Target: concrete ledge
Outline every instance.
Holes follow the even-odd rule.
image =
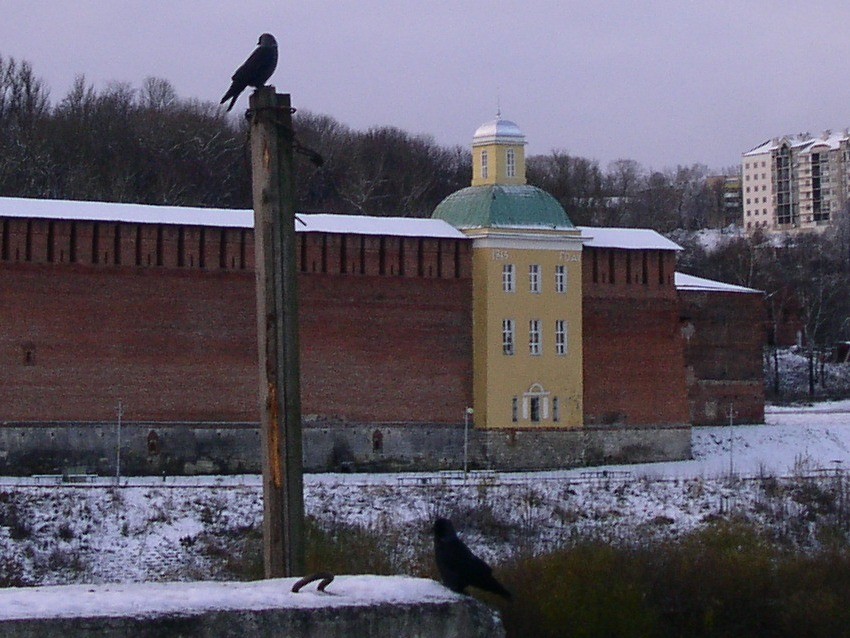
[[[295,578],[247,582],[140,583],[136,584],[85,585],[0,589],[0,634],[5,638],[91,638],[97,637],[186,638],[289,636],[295,638],[319,638],[387,636],[426,638],[503,637],[504,633],[498,614],[473,598],[455,594],[432,580],[397,576],[340,576],[321,594],[311,584],[297,594],[290,593]]]

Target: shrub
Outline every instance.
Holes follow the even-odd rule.
[[[33,533],[32,524],[26,512],[21,509],[15,502],[9,502],[0,509],[0,526],[8,527],[10,538],[14,540],[22,540],[30,538]]]
[[[600,544],[590,544],[519,562],[498,573],[515,597],[513,603],[504,607],[503,616],[508,636],[570,637],[624,636],[645,637],[651,635],[657,624],[654,610],[648,605],[638,563],[634,561],[627,550],[620,550]]]
[[[66,522],[59,526],[57,534],[60,539],[67,542],[71,541],[75,536],[74,532],[71,526]]]
[[[350,525],[335,525],[333,531],[327,531],[320,527],[313,518],[307,517],[305,535],[306,547],[306,572],[330,571],[335,574],[389,574],[398,573],[391,561],[392,551],[388,546],[393,542],[389,536]],[[226,563],[225,569],[231,577],[241,580],[255,580],[264,578],[264,566],[262,528],[247,530],[239,548]]]
[[[31,581],[27,577],[24,565],[25,561],[18,555],[7,550],[0,554],[0,587],[22,587],[32,585]]]
[[[739,521],[721,521],[678,541],[649,544],[639,548],[615,548],[601,544],[584,544],[530,560],[520,561],[502,571],[506,585],[516,593],[516,600],[502,609],[508,636],[625,636],[754,637],[845,636],[850,622],[850,553],[845,549],[809,554],[791,553],[775,546],[755,528]]]

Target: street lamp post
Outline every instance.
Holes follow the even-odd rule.
[[[463,468],[465,476],[468,472],[468,446],[469,424],[470,418],[474,412],[472,407],[467,407],[464,414],[464,464]]]
[[[733,408],[733,404],[730,403],[729,408],[729,421],[730,443],[729,471],[730,479],[731,479],[734,473],[733,456],[734,427],[734,417],[736,414]]]
[[[120,470],[121,450],[121,432],[123,412],[123,404],[120,399],[117,406],[117,433],[116,440],[117,438],[116,453],[116,485],[120,486],[120,476],[121,468]]]

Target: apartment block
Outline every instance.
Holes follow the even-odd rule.
[[[759,230],[769,233],[820,230],[835,222],[846,208],[850,183],[850,133],[846,130],[840,133],[826,131],[818,138],[806,133],[770,139],[742,155],[743,226],[749,234]]]

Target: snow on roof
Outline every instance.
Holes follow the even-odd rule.
[[[481,125],[476,131],[473,137],[473,146],[477,146],[488,143],[520,143],[525,144],[525,138],[521,130],[515,122],[503,119],[500,116],[495,119]]]
[[[778,148],[783,144],[787,144],[792,148],[796,148],[802,146],[812,139],[809,134],[798,134],[796,135],[789,135],[777,138],[773,138],[766,141],[747,152],[743,154],[745,157],[749,156],[758,155],[770,152]]]
[[[674,273],[675,285],[678,290],[714,292],[724,292],[741,293],[760,294],[762,291],[742,286],[736,285],[677,272]]]
[[[742,154],[745,156],[758,155],[768,152],[777,146],[775,140],[769,139]]]
[[[789,147],[796,149],[802,152],[806,152],[810,151],[816,147],[826,146],[831,149],[835,149],[839,148],[842,141],[848,140],[849,136],[847,131],[839,132],[825,131],[821,136],[813,136],[808,133],[802,133],[794,135],[787,135],[782,137],[769,139],[742,155],[746,157],[768,153],[787,143]]]
[[[808,152],[825,147],[832,150],[840,148],[840,142],[849,138],[846,134],[825,134],[823,137],[813,138],[807,141],[802,145],[801,152]]]
[[[309,585],[296,595],[290,591],[297,578],[263,580],[251,582],[183,582],[48,586],[0,589],[0,620],[14,620],[40,618],[82,618],[162,615],[172,613],[194,613],[212,610],[259,610],[277,608],[310,608],[363,606],[381,603],[452,602],[463,598],[433,580],[399,576],[338,576],[328,587],[326,593],[317,592],[314,585]]]
[[[585,246],[597,248],[644,249],[669,250],[677,251],[682,250],[680,246],[657,232],[649,229],[628,228],[592,227],[581,226],[577,228],[581,231]]]
[[[253,210],[169,206],[100,202],[0,197],[0,217],[38,218],[61,220],[97,221],[246,228],[254,228]],[[296,222],[296,230],[302,232],[321,232],[437,238],[465,238],[466,236],[443,220],[426,218],[384,217],[349,215],[299,213],[298,217],[303,223]]]

